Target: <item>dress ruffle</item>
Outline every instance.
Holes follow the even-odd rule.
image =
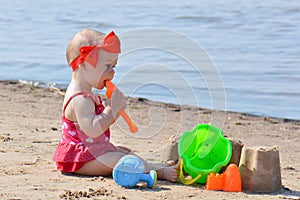
[[[58,145],[53,157],[53,160],[57,162],[87,162],[96,158],[108,152],[112,152],[116,151],[116,147],[111,143],[99,144],[95,144],[88,147],[87,147],[82,144],[77,144],[61,143],[61,141]]]

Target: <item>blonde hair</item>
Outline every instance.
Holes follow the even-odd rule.
[[[100,45],[103,41],[105,37],[105,34],[101,32],[95,30],[89,29],[84,29],[75,34],[68,44],[66,52],[66,58],[69,65],[80,53],[79,51],[80,47],[85,46],[89,46]]]

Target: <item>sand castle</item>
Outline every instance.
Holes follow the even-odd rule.
[[[242,179],[242,184],[243,190],[255,192],[273,192],[280,191],[282,187],[280,165],[279,152],[278,147],[244,147],[242,151],[240,163],[239,168],[241,173]]]

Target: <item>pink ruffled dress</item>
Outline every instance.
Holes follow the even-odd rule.
[[[80,169],[85,163],[90,161],[108,152],[112,152],[116,151],[116,147],[110,142],[110,130],[108,129],[102,134],[96,138],[91,138],[86,135],[80,128],[79,124],[71,121],[65,118],[64,114],[66,108],[72,99],[78,95],[82,95],[86,98],[92,98],[90,95],[84,92],[79,92],[70,97],[63,109],[62,120],[62,138],[58,145],[54,154],[53,159],[56,162],[57,168],[63,172],[74,172]],[[98,104],[93,100],[95,103],[95,112],[97,116],[102,113],[104,109],[100,96],[98,96],[100,103]]]

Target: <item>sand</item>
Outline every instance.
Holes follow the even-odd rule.
[[[217,191],[206,191],[204,185],[195,185],[187,186],[180,183],[171,183],[164,181],[158,181],[155,189],[148,189],[141,182],[136,188],[128,189],[119,187],[111,177],[93,177],[64,175],[56,169],[55,164],[52,160],[53,153],[61,136],[61,109],[63,98],[63,91],[51,88],[39,88],[10,81],[2,81],[0,85],[0,114],[0,174],[1,180],[0,199],[200,199],[300,199],[300,120],[282,119],[250,115],[241,113],[213,111],[189,106],[180,106],[151,101],[141,98],[128,98],[128,112],[139,126],[139,133],[133,135],[127,132],[127,128],[121,118],[111,127],[112,139],[113,144],[127,146],[147,160],[153,162],[159,162],[163,153],[163,147],[171,137],[179,137],[185,130],[190,130],[198,123],[209,123],[213,115],[215,120],[220,122],[226,136],[242,141],[245,146],[277,146],[280,154],[282,185],[282,191],[274,193],[257,193],[247,192],[233,193]]]

